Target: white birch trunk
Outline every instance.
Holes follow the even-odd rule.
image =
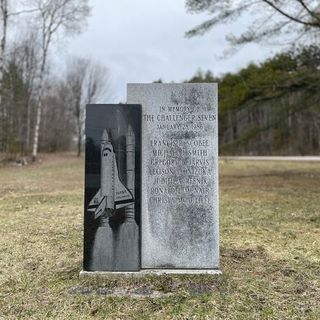
[[[35,161],[37,157],[38,152],[39,136],[40,127],[42,110],[43,98],[43,88],[44,76],[46,60],[46,51],[44,54],[42,63],[39,83],[38,100],[36,108],[36,122],[35,126],[33,142],[32,155],[32,160]]]

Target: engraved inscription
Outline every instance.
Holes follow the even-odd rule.
[[[128,102],[133,103],[140,103],[142,107],[142,170],[141,243],[142,252],[141,261],[142,268],[218,268],[219,264],[218,186],[217,162],[218,152],[217,137],[218,133],[217,122],[217,86],[213,84],[133,84],[128,86]]]
[[[211,176],[214,159],[210,156],[209,149],[214,147],[209,139],[202,138],[204,128],[216,121],[216,115],[208,113],[198,112],[196,106],[192,105],[184,105],[182,106],[159,106],[157,114],[152,114],[144,113],[143,118],[145,122],[152,122],[159,134],[159,139],[152,138],[149,142],[152,152],[149,158],[148,169],[148,173],[152,180],[152,186],[149,191],[149,202],[151,205],[163,203],[166,204],[178,204],[182,203],[193,204],[209,204],[210,202],[208,195],[210,191],[208,187],[209,180],[206,176]],[[164,140],[164,136],[170,137]]]

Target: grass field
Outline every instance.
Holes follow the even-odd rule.
[[[82,256],[83,178],[83,162],[70,155],[58,155],[45,158],[41,164],[24,167],[0,167],[0,319],[209,319],[320,319],[320,163],[260,162],[232,161],[220,162],[221,266],[224,276],[216,277],[187,276],[183,277],[164,276],[160,278],[149,277],[142,280],[108,280],[97,282],[79,280]],[[120,297],[109,295],[126,290],[137,294],[133,296]]]

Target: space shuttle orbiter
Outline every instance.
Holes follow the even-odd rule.
[[[95,219],[99,217],[104,213],[106,213],[110,216],[114,215],[115,210],[128,206],[134,202],[133,194],[127,189],[119,179],[118,171],[115,154],[106,128],[103,132],[101,142],[101,165],[100,184],[100,188],[94,197],[93,197],[88,206],[88,212],[93,213]]]

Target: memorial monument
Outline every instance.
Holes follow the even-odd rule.
[[[219,216],[218,193],[218,137],[217,114],[217,84],[128,84],[128,105],[99,106],[95,105],[87,107],[86,187],[85,254],[84,271],[139,271],[139,274],[150,273],[219,273]],[[90,167],[91,139],[94,140],[96,160],[100,157],[101,165],[95,164],[95,172],[100,171],[95,177],[95,188],[91,189]],[[99,222],[91,223],[91,229],[86,224],[96,218]],[[89,241],[90,229],[94,231],[95,236]],[[120,111],[122,115],[122,121],[116,116]],[[123,137],[115,133],[122,130]],[[130,242],[125,239],[129,234]]]

